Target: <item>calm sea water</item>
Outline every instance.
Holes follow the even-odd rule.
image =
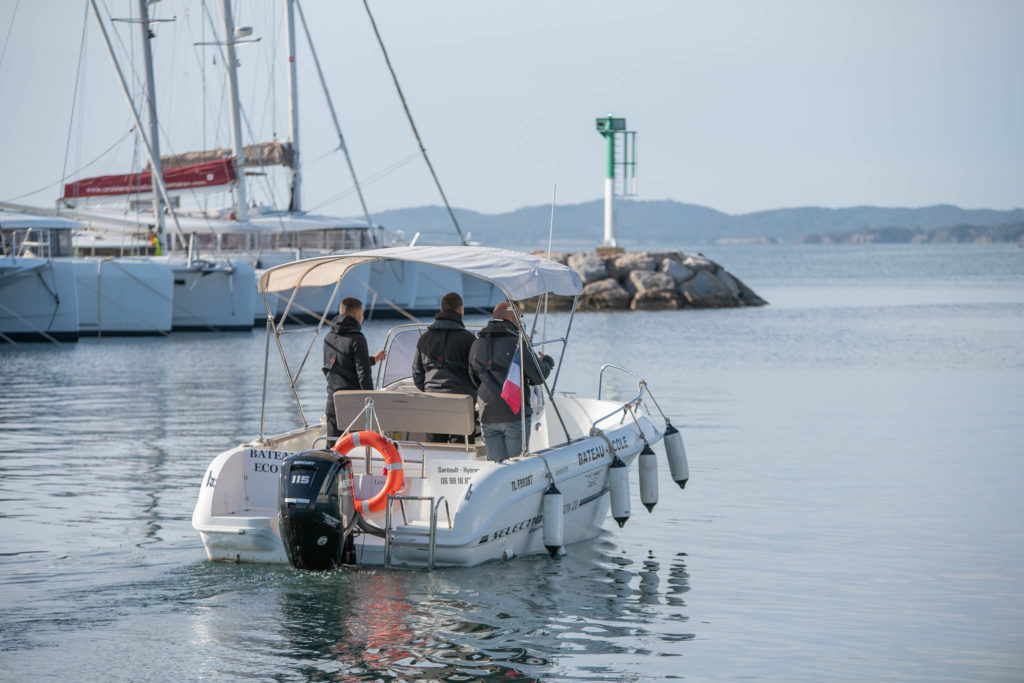
[[[276,567],[209,564],[189,520],[203,471],[214,454],[258,433],[265,333],[175,334],[169,338],[85,340],[75,345],[0,347],[0,680],[178,680],[251,678],[280,680],[525,679],[564,680],[1022,680],[1024,667],[1024,250],[1005,246],[704,247],[773,305],[761,309],[578,315],[558,388],[592,395],[601,363],[615,362],[641,373],[685,437],[691,468],[691,483],[681,492],[662,471],[661,499],[651,515],[638,505],[624,530],[609,521],[603,538],[575,546],[560,560],[538,557],[433,573],[374,570],[313,574]],[[290,428],[297,421],[281,371],[272,366],[268,432]],[[310,372],[299,389],[314,420],[322,412],[322,380]],[[382,343],[388,323],[368,324],[371,347]],[[625,398],[631,385],[616,378],[611,389]]]

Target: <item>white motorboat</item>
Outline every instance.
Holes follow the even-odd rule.
[[[567,545],[598,536],[610,509],[621,526],[629,515],[629,465],[639,460],[641,501],[650,509],[657,500],[657,458],[650,446],[663,439],[673,479],[682,487],[689,477],[681,437],[654,401],[646,382],[637,378],[637,394],[624,402],[602,399],[600,385],[596,399],[557,394],[557,372],[536,398],[528,452],[500,463],[487,460],[483,446],[428,442],[427,433],[473,434],[475,425],[472,397],[420,392],[410,382],[412,352],[424,325],[403,325],[391,331],[386,342],[387,360],[379,365],[374,391],[338,391],[334,397],[339,423],[352,419],[335,450],[326,450],[325,422],[309,424],[294,386],[326,320],[322,317],[301,362],[290,362],[280,339],[282,324],[268,325],[267,355],[274,337],[303,423],[282,434],[260,436],[217,455],[204,473],[192,521],[213,561],[285,563],[313,570],[349,564],[404,567],[473,566],[486,561],[545,552],[560,554]],[[583,288],[578,274],[566,267],[534,255],[484,247],[396,247],[303,260],[264,271],[257,286],[264,296],[311,287],[338,287],[346,274],[364,264],[389,261],[428,265],[489,282],[513,302],[548,293],[577,297]],[[564,337],[534,342],[525,333],[519,337],[524,359],[541,344],[562,348],[549,354],[563,360],[572,315]]]

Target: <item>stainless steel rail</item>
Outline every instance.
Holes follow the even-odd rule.
[[[620,412],[624,413],[621,421],[624,422],[626,417],[629,413],[630,406],[638,404],[641,400],[645,391],[649,392],[646,381],[641,378],[633,372],[623,367],[608,363],[602,366],[599,375],[599,385],[597,398],[600,400],[602,396],[603,379],[605,371],[610,368],[618,370],[631,376],[637,380],[638,392],[636,396],[622,403],[620,407],[605,415],[592,421],[592,427],[594,427],[600,422],[614,416]]]
[[[393,505],[396,501],[400,503],[404,522],[408,524],[404,506],[405,501],[430,501],[430,523],[428,532],[406,526],[401,533],[412,536],[427,537],[428,560],[427,565],[428,570],[433,570],[435,563],[437,520],[440,504],[444,501],[448,522],[448,528],[452,529],[452,520],[449,506],[444,496],[436,498],[432,496],[401,496],[389,495],[386,511],[385,528],[385,567],[392,567],[392,547],[423,547],[422,543],[414,541],[398,541],[394,540],[396,530],[393,525]]]

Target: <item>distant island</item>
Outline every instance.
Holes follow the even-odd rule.
[[[787,208],[732,215],[704,206],[667,200],[619,200],[616,205],[619,242],[626,246],[666,245],[675,248],[686,245],[734,243],[979,242],[1012,242],[1021,240],[1024,210],[965,209],[950,205],[910,208],[865,206],[833,209],[818,207]],[[454,210],[463,232],[471,234],[471,240],[494,246],[540,247],[547,244],[551,206],[533,206],[498,214],[487,214],[465,209]],[[599,243],[603,228],[603,201],[599,200],[584,203],[556,206],[554,227],[556,244],[588,246]],[[456,234],[444,207],[426,206],[373,213],[374,221],[388,228],[403,230],[409,239],[418,231],[424,240],[453,240]]]
[[[796,238],[794,243],[809,244],[879,243],[884,244],[917,243],[976,243],[1017,242],[1024,241],[1024,221],[993,226],[962,225],[925,231],[905,227],[893,226],[882,228],[866,228],[862,230],[831,233],[806,235]]]

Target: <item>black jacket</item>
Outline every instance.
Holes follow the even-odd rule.
[[[329,395],[338,390],[373,390],[373,380],[371,366],[376,362],[369,356],[366,339],[362,333],[360,322],[350,315],[338,315],[331,322],[330,330],[325,337],[323,345],[323,371],[327,381],[327,391]]]
[[[478,403],[480,410],[480,422],[485,423],[515,422],[520,418],[501,397],[502,389],[518,344],[518,328],[512,323],[504,320],[492,319],[479,333],[471,349],[469,363],[469,377],[478,390]],[[523,369],[528,385],[540,385],[554,366],[554,360],[546,356],[542,361],[534,356],[535,362],[527,354],[523,360]],[[531,415],[529,387],[523,387],[523,408],[527,416]]]
[[[469,377],[469,355],[476,336],[465,328],[458,313],[441,311],[435,317],[436,319],[421,336],[418,342],[412,366],[412,375],[415,385],[422,391],[475,395],[476,389]]]

